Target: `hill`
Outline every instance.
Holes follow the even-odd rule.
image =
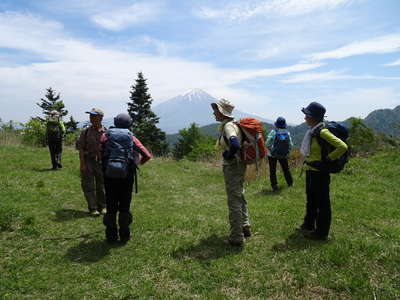
[[[104,242],[104,227],[100,218],[90,218],[86,213],[86,204],[80,188],[78,154],[71,150],[64,151],[64,168],[60,171],[47,171],[50,164],[47,149],[16,146],[0,146],[2,161],[0,165],[0,299],[223,299],[398,299],[400,292],[399,253],[400,219],[398,175],[400,171],[400,152],[379,153],[371,158],[353,158],[342,174],[332,176],[331,191],[333,214],[331,235],[328,242],[308,241],[292,229],[301,222],[305,210],[304,178],[295,177],[295,187],[282,189],[279,193],[270,193],[263,177],[246,185],[246,193],[254,235],[248,240],[244,249],[234,249],[222,243],[228,231],[227,207],[221,168],[213,164],[163,159],[154,159],[140,169],[139,194],[135,195],[132,207],[134,218],[132,240],[124,246],[112,246]]]
[[[395,107],[397,108],[391,109],[384,109],[376,110],[372,112],[363,120],[367,126],[373,129],[377,132],[381,132],[387,134],[392,135],[396,137],[400,137],[400,106]],[[288,130],[290,131],[293,141],[296,146],[300,145],[305,133],[308,129],[307,124],[303,123],[295,126],[288,126]],[[218,123],[213,123],[199,128],[202,133],[206,134],[211,136],[218,137]],[[179,134],[171,134],[167,136],[167,140],[172,146],[179,138]],[[267,130],[268,131],[274,128],[273,122],[262,122]],[[345,120],[340,122],[345,124],[345,125],[349,126],[349,120]]]
[[[154,107],[153,110],[160,118],[159,128],[169,134],[173,134],[184,128],[189,126],[193,122],[201,126],[213,123],[215,120],[211,109],[210,104],[219,100],[200,89],[193,89],[164,102]],[[239,119],[248,116],[256,117],[261,120],[268,121],[268,120],[261,117],[249,114],[236,109],[235,108],[234,113],[235,118]]]

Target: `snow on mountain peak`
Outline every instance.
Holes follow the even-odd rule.
[[[182,97],[187,98],[190,102],[193,101],[205,98],[210,98],[211,96],[203,90],[196,88],[193,89],[189,90],[182,94]]]

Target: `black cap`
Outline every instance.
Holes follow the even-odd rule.
[[[114,119],[114,123],[115,127],[120,128],[129,128],[131,125],[133,121],[131,117],[126,113],[120,113],[122,114],[118,114]]]
[[[317,121],[322,121],[324,117],[326,110],[324,106],[317,102],[311,102],[306,108],[302,108],[301,112],[302,111],[305,114],[310,116]]]

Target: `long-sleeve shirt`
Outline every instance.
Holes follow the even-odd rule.
[[[341,156],[347,151],[348,147],[344,142],[331,133],[328,129],[325,128],[320,131],[320,137],[333,146],[334,150],[329,153],[327,157],[331,160],[337,159]],[[315,136],[313,136],[311,140],[310,150],[310,154],[306,158],[306,162],[320,161],[322,160],[321,153],[321,148]],[[306,164],[305,166],[305,170],[317,170]]]
[[[272,129],[268,135],[266,142],[266,146],[269,151],[268,152],[268,156],[272,156],[271,153],[273,149],[273,145],[275,140],[276,134],[276,130],[278,129]],[[289,140],[289,149],[290,151],[293,147],[293,144],[290,133],[291,132],[287,131],[288,132]]]

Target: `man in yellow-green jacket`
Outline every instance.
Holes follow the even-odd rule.
[[[347,150],[347,145],[328,130],[325,126],[323,121],[326,110],[320,103],[313,102],[301,110],[305,114],[305,118],[306,123],[310,128],[305,135],[300,149],[305,158],[306,182],[306,213],[303,223],[296,230],[302,231],[305,237],[316,240],[326,240],[329,234],[331,222],[331,208],[329,190],[330,180],[330,176],[329,172],[320,171],[310,166],[310,163],[326,160],[335,160],[344,154]],[[326,157],[322,157],[322,150],[318,141],[318,137],[332,146],[333,150]]]

